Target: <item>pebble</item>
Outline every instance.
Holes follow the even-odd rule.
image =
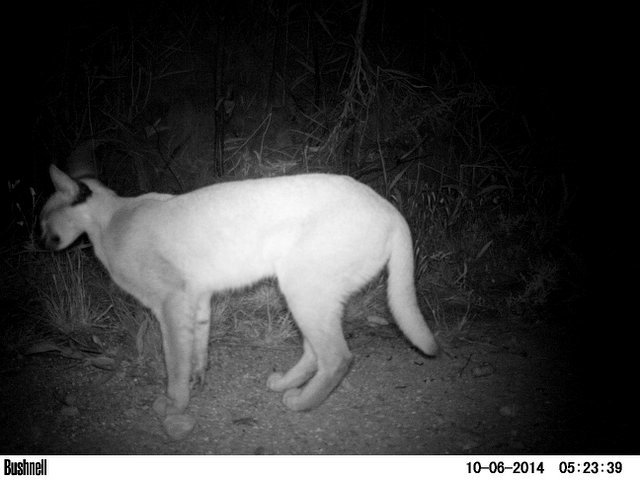
[[[517,409],[518,411],[517,405],[513,404],[509,405],[505,405],[501,407],[500,407],[499,411],[500,415],[507,417],[515,417],[517,414]]]
[[[68,406],[64,406],[60,409],[60,413],[64,416],[69,416],[69,417],[78,415],[80,410],[76,407],[74,406],[70,406],[66,405]]]

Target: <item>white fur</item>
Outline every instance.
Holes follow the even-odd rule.
[[[304,337],[304,353],[298,364],[285,374],[274,373],[267,382],[271,389],[285,392],[283,400],[293,410],[311,409],[323,401],[346,373],[351,358],[340,327],[344,301],[387,266],[389,304],[400,329],[425,354],[436,354],[437,345],[418,308],[413,277],[413,253],[409,228],[398,210],[370,188],[346,176],[315,174],[221,183],[181,195],[150,194],[124,199],[94,180],[85,181],[92,193],[85,202],[69,206],[78,193],[78,184],[53,166],[50,173],[57,191],[42,211],[42,228],[49,245],[57,249],[64,248],[86,231],[98,256],[117,284],[155,312],[162,328],[168,375],[167,397],[155,405],[162,415],[182,414],[189,401],[189,379],[202,382],[206,364],[210,309],[209,302],[213,292],[246,286],[266,277],[276,277],[289,307]]]

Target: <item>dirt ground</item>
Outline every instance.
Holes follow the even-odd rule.
[[[106,372],[82,362],[50,354],[23,356],[4,363],[1,374],[0,411],[0,453],[144,454],[358,454],[609,453],[637,453],[638,442],[626,437],[633,424],[616,389],[609,385],[606,396],[602,393],[607,382],[600,376],[605,368],[586,366],[580,339],[569,328],[541,324],[480,322],[442,340],[443,351],[437,359],[424,358],[390,326],[356,328],[348,332],[348,341],[356,359],[346,379],[320,408],[306,413],[292,413],[281,404],[280,395],[269,391],[265,385],[269,372],[289,368],[302,351],[297,343],[278,348],[212,344],[206,386],[193,397],[189,411],[198,419],[194,431],[182,442],[169,441],[150,405],[164,387],[163,378],[147,369],[123,360],[115,372]]]

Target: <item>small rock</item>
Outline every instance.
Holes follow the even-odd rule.
[[[472,369],[472,375],[475,377],[483,377],[488,376],[494,373],[495,369],[493,365],[486,363],[488,364],[483,364]]]
[[[124,411],[124,416],[128,418],[134,418],[137,414],[137,410],[134,408],[129,408]]]
[[[113,370],[116,365],[116,361],[112,358],[105,356],[99,356],[95,357],[91,357],[88,362],[95,367],[106,370]]]
[[[255,418],[251,417],[243,417],[241,418],[233,419],[231,423],[235,425],[250,426],[255,426],[259,423],[258,422]]]
[[[69,417],[78,415],[80,410],[76,407],[74,406],[70,406],[66,405],[68,406],[64,406],[60,409],[60,413],[64,416],[69,416]]]
[[[500,415],[507,417],[515,417],[517,414],[517,407],[514,403],[510,405],[505,405],[501,407],[500,407],[499,411]]]

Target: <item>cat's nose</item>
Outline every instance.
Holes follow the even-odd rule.
[[[43,241],[44,245],[47,249],[54,250],[58,250],[60,246],[61,240],[58,234],[50,234],[44,231],[43,236]]]

